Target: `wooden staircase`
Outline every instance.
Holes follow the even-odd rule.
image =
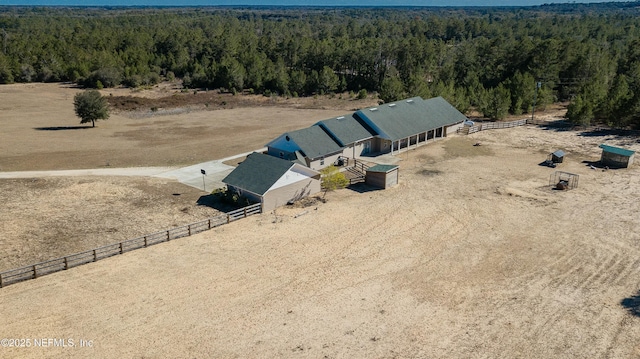
[[[348,180],[349,180],[349,184],[351,184],[360,183],[365,181],[365,175],[360,172],[352,167],[347,167],[343,173]]]
[[[344,172],[345,176],[349,181],[350,184],[360,183],[365,182],[366,171],[370,166],[361,161],[356,161],[354,165],[346,168]]]

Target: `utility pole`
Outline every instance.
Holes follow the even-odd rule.
[[[534,119],[534,116],[537,99],[538,90],[541,88],[541,82],[536,82],[536,89],[535,89],[533,105],[532,110],[532,115],[531,120],[533,123]]]

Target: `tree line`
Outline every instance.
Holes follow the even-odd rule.
[[[412,96],[432,97],[441,95],[462,112],[475,108],[488,117],[498,119],[510,114],[531,113],[534,100],[539,107],[557,101],[570,101],[567,116],[574,123],[586,125],[596,121],[619,127],[640,126],[640,6],[637,1],[626,3],[546,5],[539,7],[509,8],[211,8],[104,8],[0,7],[0,83],[70,81],[89,88],[124,86],[137,87],[180,78],[185,88],[208,88],[236,92],[244,91],[268,95],[304,96],[349,91],[364,93],[375,91],[384,102]]]

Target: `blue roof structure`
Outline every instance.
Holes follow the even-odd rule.
[[[285,152],[288,160],[298,160],[301,164],[304,158],[314,160],[339,153],[344,149],[359,142],[368,140],[375,137],[391,141],[396,141],[405,139],[466,121],[467,117],[441,97],[437,97],[425,100],[420,97],[415,97],[360,110],[351,114],[320,121],[310,127],[285,133],[265,145],[270,148],[269,153],[273,154],[272,149],[281,151],[281,158]]]

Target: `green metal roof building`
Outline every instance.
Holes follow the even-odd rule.
[[[360,141],[372,138],[373,134],[351,114],[351,115],[340,116],[336,118],[321,121],[316,124],[324,129],[340,146],[344,147]]]
[[[468,118],[441,97],[425,100],[420,97],[411,98],[357,111],[355,115],[366,127],[371,129],[378,141],[375,147],[378,152],[392,152],[420,144],[434,138],[445,137],[450,132],[461,126]]]
[[[320,126],[316,125],[303,129],[288,132],[281,135],[267,144],[267,153],[272,156],[302,164],[310,168],[319,169],[329,165],[342,154],[343,150],[342,146]],[[325,158],[327,160],[325,166]]]
[[[384,189],[395,186],[399,183],[399,165],[390,165],[378,164],[373,166],[366,169],[365,183],[380,188]]]
[[[608,145],[602,144],[598,146],[603,149],[600,162],[604,165],[608,166],[612,168],[626,168],[632,165],[635,153],[635,151]]]
[[[300,164],[268,155],[254,152],[248,156],[244,161],[221,181],[227,185],[229,190],[246,197],[251,201],[261,203],[263,211],[267,211],[316,193],[320,192],[321,188],[320,173]]]
[[[423,144],[433,139],[444,137],[461,126],[468,118],[441,97],[425,100],[420,97],[415,97],[357,111],[351,114],[321,121],[308,128],[283,134],[266,145],[269,155],[302,163],[313,169],[320,169],[335,163],[345,163],[344,159],[355,158],[365,155],[390,153]]]
[[[377,136],[393,141],[400,140],[421,133],[441,128],[447,126],[465,121],[467,118],[441,97],[424,100],[420,96],[408,99],[365,109],[356,112],[356,115],[360,118],[375,131]]]

